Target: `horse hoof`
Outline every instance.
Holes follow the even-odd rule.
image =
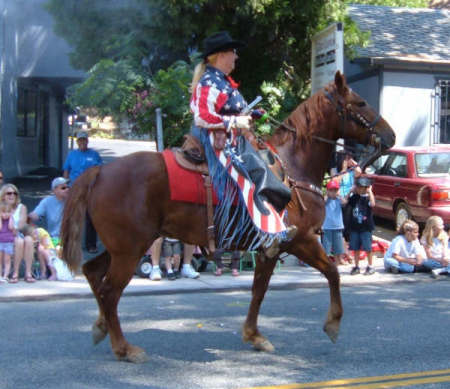
[[[143,363],[148,362],[149,358],[144,350],[136,346],[130,346],[125,354],[122,355],[116,354],[118,360],[121,361],[129,362],[134,363]]]
[[[96,345],[105,339],[107,335],[107,331],[104,330],[99,327],[98,325],[94,324],[92,327],[92,336],[93,344]]]
[[[258,351],[268,352],[272,352],[276,349],[275,348],[268,339],[263,339],[263,340],[257,341],[253,343],[253,345],[254,349]]]
[[[324,331],[328,336],[333,343],[336,343],[339,333],[339,325],[335,325],[329,324],[324,326]]]

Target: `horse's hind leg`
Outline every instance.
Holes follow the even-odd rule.
[[[97,301],[99,309],[99,315],[92,327],[92,333],[93,343],[96,344],[104,340],[108,333],[101,299],[98,290],[107,272],[111,262],[111,258],[108,252],[106,251],[84,264],[82,270],[88,281]]]
[[[243,326],[242,337],[244,342],[251,342],[254,348],[261,351],[265,351],[269,352],[274,351],[274,347],[259,331],[257,327],[257,320],[261,304],[263,300],[276,264],[276,259],[268,259],[262,254],[258,254],[258,260],[256,261],[256,265],[252,289],[252,298],[246,320]]]
[[[117,358],[121,360],[137,363],[146,362],[148,358],[144,350],[136,346],[129,344],[124,337],[121,327],[117,311],[118,304],[124,288],[127,286],[134,273],[139,258],[132,260],[129,258],[133,254],[111,255],[111,264],[106,274],[103,278],[97,290],[102,307],[107,330],[109,334],[112,348]]]
[[[303,240],[289,249],[289,252],[293,254],[318,270],[327,278],[329,284],[330,296],[330,305],[324,325],[323,329],[327,334],[333,343],[336,342],[339,333],[340,323],[343,313],[340,290],[340,278],[338,270],[334,263],[330,262],[326,254],[321,245],[318,241],[316,235],[312,235],[309,240]]]

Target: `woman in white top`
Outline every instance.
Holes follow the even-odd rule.
[[[432,216],[428,218],[422,235],[421,242],[425,250],[427,258],[424,262],[423,265],[432,271],[433,277],[443,273],[448,272],[450,263],[448,248],[448,235],[444,230],[444,223],[441,217],[437,216]]]
[[[394,273],[412,273],[416,271],[416,267],[421,266],[426,256],[425,252],[418,239],[419,229],[418,224],[411,220],[406,220],[399,229],[398,236],[393,239],[384,257],[384,264],[385,270]]]
[[[29,236],[25,237],[20,233],[18,233],[15,238],[14,245],[14,267],[13,274],[9,281],[11,283],[17,283],[19,279],[19,269],[21,261],[25,259],[25,274],[24,281],[31,283],[36,281],[32,276],[31,269],[34,251],[33,239]],[[3,195],[1,200],[4,201],[12,207],[13,211],[14,229],[18,231],[23,228],[27,221],[27,209],[25,205],[20,202],[20,197],[19,192],[16,186],[12,184],[5,184],[2,188],[2,193]]]

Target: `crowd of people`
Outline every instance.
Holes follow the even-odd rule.
[[[337,175],[326,184],[327,192],[325,198],[325,218],[322,228],[323,232],[321,242],[327,255],[338,264],[344,264],[346,260],[355,263],[349,274],[354,275],[360,274],[361,251],[365,252],[367,259],[367,266],[364,275],[374,275],[372,244],[372,233],[374,226],[372,210],[375,205],[375,200],[369,179],[361,175],[360,169],[353,169],[348,172],[348,167],[357,167],[356,162],[346,154],[342,164],[341,175]],[[399,229],[398,234],[392,241],[384,255],[384,267],[386,271],[396,274],[400,273],[429,272],[436,279],[440,274],[450,274],[450,254],[448,228],[446,232],[442,218],[438,216],[430,216],[427,221],[420,240],[418,224],[412,220],[406,220]],[[353,251],[353,259],[349,256],[349,251]]]

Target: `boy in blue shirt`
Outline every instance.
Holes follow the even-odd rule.
[[[335,255],[336,263],[340,264],[344,263],[344,257],[345,251],[344,247],[343,232],[344,227],[342,210],[343,200],[338,194],[340,185],[338,181],[333,179],[327,183],[327,195],[325,201],[325,217],[322,229],[323,229],[322,244],[326,252],[327,256]]]

